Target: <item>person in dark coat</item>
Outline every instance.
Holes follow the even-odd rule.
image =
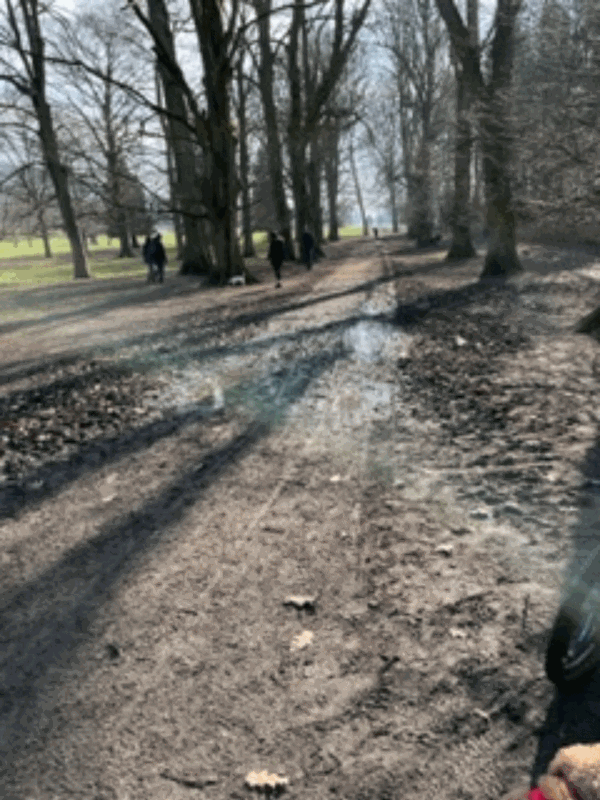
[[[167,261],[166,252],[161,240],[161,234],[157,233],[153,240],[152,259],[160,283],[164,282],[164,268]]]
[[[153,255],[153,240],[147,235],[142,249],[142,253],[143,259],[147,266],[148,270],[148,275],[147,279],[149,283],[154,280]]]
[[[311,270],[315,254],[315,245],[314,238],[308,230],[305,230],[302,235],[301,239],[302,243],[302,251],[303,261],[307,270]]]
[[[268,253],[268,257],[276,277],[276,288],[281,287],[281,266],[284,260],[284,245],[281,239],[273,232],[270,233],[270,244]]]

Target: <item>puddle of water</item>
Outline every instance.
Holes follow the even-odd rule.
[[[412,340],[411,336],[386,323],[363,320],[347,330],[344,335],[344,345],[360,360],[372,362],[389,358],[407,357]]]

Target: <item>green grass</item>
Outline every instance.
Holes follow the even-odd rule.
[[[73,268],[69,258],[70,248],[67,237],[51,237],[52,258],[47,258],[44,254],[42,239],[22,240],[15,245],[10,241],[0,241],[0,288],[5,289],[23,288],[35,285],[56,283],[73,280]],[[88,268],[92,277],[96,279],[106,279],[124,277],[143,277],[146,273],[146,268],[139,250],[133,258],[118,258],[118,242],[114,238],[110,244],[106,236],[98,236],[97,244],[89,246]],[[167,253],[169,264],[174,265],[176,258],[174,233],[166,233],[163,238]]]
[[[362,226],[347,226],[340,228],[339,233],[341,238],[348,238],[353,237],[362,236]]]
[[[45,259],[43,243],[40,237],[30,239],[20,239],[15,243],[9,239],[0,241],[0,260],[17,258],[38,257]],[[50,243],[53,257],[70,252],[70,246],[67,238],[63,236],[51,236]],[[89,245],[90,254],[109,249],[118,249],[118,241],[114,239],[110,240],[104,235],[98,235],[96,244]],[[167,248],[175,246],[175,238],[173,233],[168,232],[163,235],[163,242]],[[140,243],[144,242],[143,237],[139,237]]]
[[[19,240],[16,245],[10,240],[0,241],[0,290],[10,290],[73,280],[73,269],[69,259],[70,247],[66,237],[54,236],[51,239],[52,258],[45,257],[42,239],[36,238]],[[97,237],[97,243],[89,246],[88,266],[91,276],[95,279],[105,279],[129,277],[134,278],[143,277],[146,273],[146,267],[139,252],[132,258],[118,259],[118,242],[115,238],[110,242],[104,234]],[[168,271],[172,271],[176,263],[175,242],[174,233],[166,232],[163,237],[168,257]],[[264,231],[258,231],[252,234],[258,256],[265,257],[268,249],[268,234]],[[340,237],[345,238],[362,235],[361,226],[347,226],[340,229]]]

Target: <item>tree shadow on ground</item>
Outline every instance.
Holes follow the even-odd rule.
[[[63,458],[51,458],[16,481],[0,487],[0,519],[11,517],[25,509],[55,495],[64,488],[86,474],[145,449],[196,422],[210,418],[213,414],[212,406],[206,400],[179,412],[172,411],[160,419],[122,433],[81,444],[76,452]],[[345,330],[362,321],[386,321],[385,316],[355,315],[319,326],[234,345],[217,346],[188,352],[185,358],[199,364],[210,359],[221,360],[226,357],[249,355],[272,347],[305,340],[309,337]],[[100,373],[96,368],[83,376],[56,379],[45,384],[7,394],[3,399],[8,408],[17,397],[34,413],[37,406],[46,407],[46,397],[56,397],[56,388],[70,392],[99,379]],[[263,389],[252,380],[234,390],[250,398],[264,395]],[[280,369],[275,377],[279,380],[282,374]],[[290,364],[288,371],[294,368]]]
[[[538,747],[532,771],[532,785],[536,783],[539,777],[546,771],[551,760],[559,748],[578,743],[600,743],[600,667],[598,667],[588,680],[571,693],[566,693],[556,689],[539,735]],[[590,449],[582,466],[583,483],[579,497],[580,515],[572,533],[573,554],[566,578],[565,583],[578,572],[583,563],[600,541],[600,438]],[[600,585],[600,571],[596,577]]]
[[[420,296],[415,300],[398,304],[394,318],[394,324],[404,328],[410,328],[417,325],[428,315],[432,312],[447,311],[465,307],[487,298],[491,292],[509,294],[516,299],[518,295],[518,289],[508,281],[479,281],[466,284],[458,288],[431,292]]]
[[[343,348],[337,345],[294,363],[283,378],[278,371],[280,384],[275,398],[248,424],[243,432],[203,457],[201,465],[190,466],[175,477],[163,491],[132,512],[110,522],[91,539],[78,544],[42,573],[21,586],[0,595],[0,628],[3,648],[0,664],[0,747],[4,768],[0,774],[6,787],[18,769],[18,754],[52,727],[53,694],[57,689],[55,671],[68,664],[77,651],[89,638],[89,629],[100,609],[124,578],[135,569],[141,557],[156,548],[172,526],[183,518],[188,507],[201,502],[203,494],[228,468],[253,450],[285,416],[290,406],[304,395],[311,384],[345,354]],[[259,395],[272,396],[273,374],[258,380],[255,390]],[[171,434],[183,423],[179,420],[171,423]],[[162,434],[169,434],[166,426]]]
[[[97,317],[108,311],[130,308],[163,302],[172,298],[192,295],[208,289],[197,281],[183,283],[179,281],[158,285],[147,285],[141,279],[134,284],[131,280],[124,287],[121,281],[114,286],[108,285],[110,281],[102,281],[102,285],[95,284],[86,291],[87,286],[82,289],[76,283],[74,291],[67,291],[63,286],[59,289],[27,290],[15,296],[13,302],[14,307],[27,309],[36,306],[42,301],[46,303],[59,304],[101,294],[113,295],[98,302],[80,307],[45,314],[38,318],[12,321],[0,324],[0,335],[37,327],[62,321]]]
[[[520,257],[526,273],[535,274],[544,276],[556,272],[581,270],[594,264],[600,264],[600,246],[590,245],[547,245],[532,243],[523,243]]]

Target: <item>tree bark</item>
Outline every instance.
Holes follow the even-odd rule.
[[[176,244],[177,256],[178,259],[182,259],[184,252],[184,233],[181,215],[178,211],[177,174],[170,132],[170,128],[169,124],[163,115],[159,115],[166,146],[167,174],[168,180],[170,204],[173,210],[172,217]],[[155,74],[156,86],[157,105],[162,105],[161,79],[157,66]],[[147,230],[145,235],[150,235],[151,231]]]
[[[304,18],[303,0],[295,0],[292,15],[292,22],[290,27],[288,47],[288,76],[290,95],[290,108],[288,124],[288,143],[294,203],[295,233],[296,240],[300,242],[302,234],[309,224],[310,217],[308,211],[306,147],[306,134],[303,124],[302,93],[301,75],[299,65],[299,40]]]
[[[455,153],[455,187],[452,220],[453,239],[447,255],[447,261],[473,257],[476,253],[472,242],[469,222],[471,207],[470,198],[472,147],[473,140],[469,112],[471,104],[470,84],[461,61],[453,54],[457,87],[457,123]],[[467,0],[467,26],[472,47],[477,48],[479,43],[478,0]]]
[[[489,235],[489,244],[481,278],[500,277],[519,272],[523,269],[516,252],[516,222],[513,208],[509,169],[510,165],[512,138],[508,129],[509,124],[504,102],[496,92],[494,97],[490,98],[482,119],[483,166],[487,197],[487,207],[486,222]]]
[[[44,212],[42,208],[39,208],[37,212],[38,221],[38,225],[43,243],[45,256],[47,258],[51,258],[52,254],[49,234]]]
[[[46,164],[53,183],[65,231],[71,247],[74,271],[74,278],[89,278],[89,275],[84,247],[78,228],[69,190],[67,170],[61,164],[58,151],[58,146],[52,121],[50,109],[43,96],[37,95],[34,99],[39,125],[39,133]]]
[[[389,189],[390,209],[392,224],[392,233],[399,233],[399,220],[397,198],[395,175],[391,175],[389,182]]]
[[[129,232],[126,223],[119,223],[119,241],[120,243],[119,258],[129,258],[133,257],[133,253],[130,242]]]
[[[476,253],[471,240],[469,221],[470,201],[471,130],[468,114],[469,105],[468,90],[468,84],[465,78],[461,64],[457,61],[455,68],[457,87],[457,122],[454,171],[455,187],[452,214],[452,225],[453,239],[446,258],[449,261],[473,257]]]
[[[353,178],[354,185],[361,216],[362,226],[362,236],[368,236],[368,222],[365,208],[362,196],[354,154],[353,141],[350,137],[349,153],[351,169]]]
[[[23,37],[19,28],[12,4],[8,4],[9,24],[15,38],[15,47],[25,67],[27,77],[22,81],[13,82],[22,92],[30,97],[39,125],[38,133],[45,162],[53,184],[66,235],[70,241],[75,278],[89,278],[85,253],[76,220],[68,183],[68,174],[60,159],[59,150],[50,108],[46,98],[46,83],[44,45],[39,22],[40,9],[38,3],[19,0],[26,32]],[[26,37],[27,47],[22,41]]]
[[[207,168],[204,190],[206,205],[212,229],[216,261],[212,270],[212,277],[223,284],[233,275],[243,271],[243,263],[236,234],[236,209],[239,186],[235,165],[235,140],[231,126],[230,105],[233,64],[227,54],[228,42],[224,27],[220,0],[189,0],[203,61],[207,108],[207,124],[205,129],[208,139],[205,155]]]
[[[331,129],[328,133],[328,143],[327,152],[325,160],[325,169],[327,188],[329,222],[328,241],[339,241],[339,223],[337,206],[338,202],[339,178],[339,123],[336,118]]]
[[[256,254],[252,234],[251,200],[249,186],[249,164],[247,132],[246,94],[244,80],[242,59],[240,58],[237,65],[238,109],[240,159],[240,176],[242,203],[243,255],[250,258]]]
[[[273,202],[279,231],[284,240],[289,258],[294,261],[295,255],[291,227],[291,215],[286,198],[283,175],[283,165],[282,152],[273,90],[274,76],[273,62],[274,58],[271,48],[270,31],[270,22],[271,0],[254,0],[255,9],[259,18],[258,24],[260,53],[261,61],[259,73],[259,84],[264,116],[267,141],[269,171],[273,196]]]
[[[323,215],[321,197],[322,157],[321,138],[318,131],[314,131],[311,137],[310,143],[308,169],[307,173],[308,181],[308,189],[309,203],[306,213],[307,224],[314,237],[317,248],[319,248],[323,241]]]
[[[491,48],[491,66],[490,75],[486,83],[482,73],[479,50],[473,41],[470,32],[463,22],[453,0],[436,0],[439,11],[447,27],[453,46],[471,90],[482,107],[480,122],[487,208],[486,219],[490,240],[481,278],[501,277],[523,270],[516,251],[516,225],[511,193],[509,168],[511,159],[512,141],[509,94],[513,62],[516,17],[520,7],[520,0],[497,0],[495,23],[495,32]]]

